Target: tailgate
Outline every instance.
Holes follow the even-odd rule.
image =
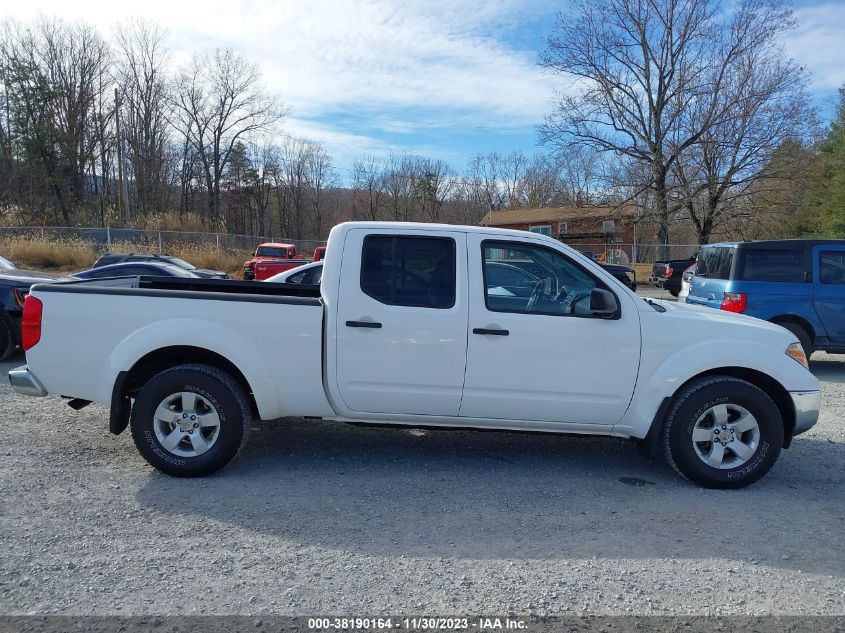
[[[690,288],[688,296],[686,298],[686,303],[691,304],[702,305],[716,309],[720,309],[726,288],[728,282],[726,280],[712,279],[697,276],[693,276],[690,282]]]
[[[653,264],[652,271],[651,279],[652,283],[665,280],[666,276],[666,272],[668,268],[668,264],[664,262],[657,262]]]

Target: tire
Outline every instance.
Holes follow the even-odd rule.
[[[795,335],[798,339],[808,359],[808,361],[815,350],[811,336],[804,327],[799,324],[789,321],[776,321],[775,323],[786,329]]]
[[[685,387],[676,397],[667,415],[662,434],[663,455],[670,466],[683,477],[703,487],[722,489],[737,489],[756,482],[769,471],[777,459],[784,442],[784,426],[778,407],[765,392],[747,381],[725,376],[712,376],[695,380]],[[703,438],[708,435],[721,441],[695,441],[694,437]],[[752,423],[756,424],[756,430],[745,428]],[[734,448],[743,450],[734,453]]]
[[[178,477],[199,477],[211,474],[221,469],[235,458],[247,441],[251,420],[250,406],[242,389],[230,375],[214,367],[197,364],[177,366],[157,374],[146,383],[137,394],[131,414],[130,428],[136,447],[149,464],[167,474]]]
[[[4,310],[0,309],[0,361],[5,360],[11,356],[16,349],[17,341],[17,327],[11,317]]]
[[[669,290],[670,294],[674,297],[678,297],[679,295],[679,290],[671,290],[671,289]]]

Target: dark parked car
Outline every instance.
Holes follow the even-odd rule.
[[[95,263],[93,268],[120,263],[139,262],[162,263],[168,263],[189,271],[200,277],[208,278],[229,279],[228,274],[222,271],[218,271],[206,269],[199,269],[183,259],[166,255],[161,255],[145,253],[112,253],[101,256]]]
[[[194,271],[190,271],[175,265],[165,262],[154,262],[138,261],[106,265],[75,273],[73,277],[84,279],[90,279],[135,276],[154,276],[196,278],[201,277]]]
[[[636,272],[633,268],[619,264],[603,263],[598,264],[633,291],[636,291],[637,287]]]
[[[656,261],[653,265],[650,281],[654,286],[663,288],[667,290],[674,296],[678,296],[681,289],[683,272],[692,264],[696,262],[697,254],[689,258],[684,259],[662,260]]]
[[[17,269],[8,269],[2,268],[0,272],[0,360],[9,357],[20,344],[20,325],[24,300],[31,286],[36,283],[49,282],[59,278],[59,276],[47,273],[36,272]]]

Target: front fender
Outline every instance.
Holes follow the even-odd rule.
[[[190,346],[209,350],[227,359],[241,371],[254,394],[259,413],[263,417],[275,413],[275,403],[279,403],[279,395],[272,379],[273,374],[254,342],[233,329],[203,318],[175,318],[156,321],[131,333],[109,354],[101,370],[98,382],[99,392],[111,394],[116,376],[123,371],[128,371],[143,357],[160,349],[173,346]]]
[[[614,427],[614,434],[626,435],[638,438],[646,436],[658,410],[665,399],[673,396],[682,385],[699,375],[721,368],[737,368],[754,370],[769,375],[788,391],[816,391],[821,388],[815,376],[785,353],[787,345],[781,351],[769,344],[758,343],[750,340],[734,339],[730,340],[703,341],[686,346],[662,358],[658,353],[650,353],[644,349],[642,362],[634,397],[625,415]]]

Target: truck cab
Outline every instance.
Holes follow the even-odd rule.
[[[687,303],[743,314],[779,324],[792,332],[798,337],[808,357],[817,349],[839,354],[845,351],[845,240],[810,240],[795,239],[713,244],[702,248],[696,273],[691,282]]]
[[[276,243],[262,243],[256,248],[252,258],[244,263],[243,272],[243,280],[262,280],[304,264],[306,259],[297,252],[296,246],[292,244]]]

